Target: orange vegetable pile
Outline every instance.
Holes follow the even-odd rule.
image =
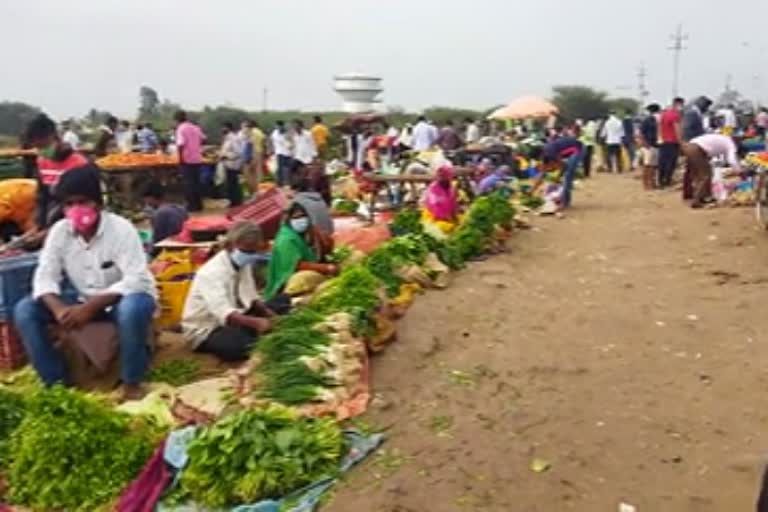
[[[111,154],[96,160],[96,164],[103,169],[133,167],[147,167],[169,165],[178,165],[179,161],[177,156],[173,156],[160,154],[132,153],[127,153],[123,154]]]

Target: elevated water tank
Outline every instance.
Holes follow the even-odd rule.
[[[334,89],[340,95],[343,100],[342,108],[344,112],[353,113],[358,113],[371,112],[376,110],[376,104],[380,102],[376,98],[384,90],[381,86],[381,78],[372,76],[357,72],[352,72],[334,76]]]

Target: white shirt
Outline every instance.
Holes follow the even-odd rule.
[[[282,133],[276,129],[272,133],[271,138],[273,147],[275,154],[283,156],[291,156],[291,152],[289,135],[286,133]]]
[[[194,350],[217,328],[225,326],[229,315],[235,312],[244,313],[250,308],[253,302],[261,299],[254,280],[252,267],[236,268],[231,261],[229,251],[222,250],[201,267],[196,274],[187,297],[182,316],[182,330],[185,339]]]
[[[737,172],[741,172],[741,165],[738,156],[738,151],[736,145],[731,137],[718,134],[706,134],[690,140],[690,143],[698,146],[704,150],[710,158],[724,157],[731,168]]]
[[[308,130],[302,130],[302,132],[294,135],[294,142],[293,157],[305,164],[309,164],[314,160],[317,155],[317,151],[314,139]]]
[[[414,126],[412,133],[412,146],[415,151],[423,151],[431,148],[434,144],[436,137],[432,126],[422,120]]]
[[[737,128],[737,118],[734,110],[728,108],[725,108],[718,110],[717,115],[723,118],[723,123],[724,127],[731,128]]]
[[[606,144],[612,145],[621,144],[625,134],[622,122],[617,116],[611,116],[607,119],[601,134],[606,138]]]
[[[121,153],[128,153],[132,152],[133,148],[133,144],[134,132],[132,129],[126,129],[128,130],[119,131],[115,134],[116,142],[118,149]]]
[[[33,278],[33,296],[36,300],[47,294],[61,295],[60,286],[65,273],[82,298],[88,299],[94,296],[114,293],[122,295],[146,292],[156,298],[157,293],[154,279],[147,266],[147,258],[138,233],[133,224],[126,219],[113,213],[102,211],[98,229],[93,239],[88,243],[75,233],[69,220],[65,219],[59,221],[51,228],[39,256],[39,263]]]
[[[466,132],[465,139],[466,143],[474,143],[480,140],[480,131],[478,126],[474,123],[470,123],[466,128]]]
[[[239,170],[243,167],[244,159],[244,141],[237,133],[231,132],[225,136],[220,149],[220,154],[225,167],[232,170]]]
[[[77,150],[80,144],[80,140],[77,134],[73,130],[69,129],[69,130],[65,131],[62,137],[62,141],[68,144],[72,149]]]

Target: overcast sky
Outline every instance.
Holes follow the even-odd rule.
[[[384,104],[416,109],[437,105],[487,108],[525,94],[547,95],[555,84],[584,84],[598,87],[616,95],[637,95],[637,67],[645,63],[651,99],[667,102],[672,91],[672,54],[666,48],[678,21],[691,37],[682,56],[681,94],[720,93],[730,73],[733,85],[749,97],[768,98],[761,90],[768,86],[767,1],[735,0],[730,10],[716,0],[647,0],[640,2],[605,0],[0,0],[2,63],[0,98],[30,102],[59,117],[83,114],[92,106],[130,117],[136,110],[140,85],[152,85],[160,94],[189,108],[228,103],[248,108],[261,109],[263,87],[268,89],[268,108],[337,109],[341,102],[332,90],[332,75],[357,70],[383,77]]]

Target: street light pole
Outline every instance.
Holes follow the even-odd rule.
[[[688,35],[683,33],[682,24],[678,24],[676,32],[670,36],[672,40],[672,45],[668,49],[674,52],[673,57],[673,97],[677,97],[679,94],[679,76],[680,56],[682,51],[686,49],[685,44],[688,40]]]

